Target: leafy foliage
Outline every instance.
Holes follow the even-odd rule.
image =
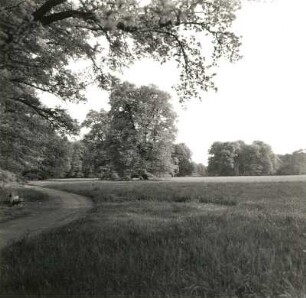
[[[18,182],[18,179],[15,174],[12,173],[8,171],[4,170],[0,168],[0,202],[6,201],[11,190],[11,186],[13,182],[14,183]]]
[[[175,144],[172,156],[175,162],[175,163],[178,167],[177,171],[176,176],[187,176],[191,175],[194,169],[193,170],[193,165],[191,161],[191,155],[192,155],[191,151],[185,143],[181,143],[179,144]]]
[[[280,165],[278,170],[277,173],[281,175],[293,175],[306,174],[306,154],[305,150],[299,150],[292,153],[293,154],[280,155],[279,157],[280,161]]]
[[[107,146],[106,142],[110,127],[110,121],[108,113],[102,108],[99,112],[91,110],[87,115],[86,120],[82,124],[82,126],[90,130],[84,137],[82,141],[84,146],[83,163],[83,171],[85,176],[88,177],[94,175],[101,174],[101,170],[109,165],[109,158],[106,150]]]
[[[86,100],[84,93],[86,86],[94,81],[98,82],[101,88],[110,90],[116,86],[121,87],[116,77],[121,70],[138,59],[145,57],[150,57],[162,63],[175,59],[181,74],[181,81],[176,87],[182,101],[197,96],[200,90],[214,89],[212,66],[216,65],[219,58],[224,57],[232,61],[239,58],[238,52],[240,41],[230,30],[231,25],[235,18],[235,12],[239,7],[239,1],[186,0],[182,1],[155,0],[144,6],[136,0],[119,1],[85,0],[2,0],[0,7],[0,136],[0,166],[18,173],[35,169],[45,169],[49,175],[64,175],[68,170],[66,156],[69,149],[66,141],[63,149],[56,146],[62,141],[53,132],[77,134],[78,129],[75,121],[61,108],[50,108],[43,105],[40,99],[46,92],[66,101],[77,102]],[[143,151],[141,160],[150,159],[144,155],[155,150],[154,156],[159,156],[155,168],[151,165],[140,165],[154,171],[161,171],[169,154],[167,147],[144,148],[139,145],[138,151]],[[99,156],[91,156],[90,150],[83,154],[88,166],[87,172],[94,171],[93,167],[99,167],[108,161],[103,160],[104,153],[101,148],[97,151]],[[83,73],[72,69],[70,63],[81,60],[90,61],[90,66]],[[87,146],[91,151],[91,137],[87,135]],[[207,49],[212,46],[204,55],[201,49],[202,45]],[[74,166],[80,162],[74,154]],[[111,126],[120,126],[116,120]],[[119,116],[112,110],[112,117]],[[125,155],[135,156],[131,151]],[[49,144],[44,134],[50,138]],[[58,167],[61,160],[63,168]],[[44,154],[49,156],[47,161]],[[160,145],[167,142],[160,141]],[[55,171],[51,170],[51,164]]]
[[[198,164],[194,162],[193,163],[193,168],[194,166],[193,173],[195,173],[195,174],[200,176],[204,177],[202,176],[207,176],[207,169],[202,163],[198,163]]]
[[[239,1],[184,0],[180,1],[154,0],[146,6],[135,0],[119,1],[85,0],[81,1],[63,0],[2,0],[0,11],[0,83],[2,87],[0,93],[1,101],[10,101],[17,102],[36,111],[40,116],[50,120],[55,127],[69,130],[73,130],[63,110],[47,108],[40,103],[38,91],[50,93],[64,100],[76,102],[85,100],[84,93],[87,83],[97,80],[102,88],[109,89],[116,80],[115,77],[118,71],[140,58],[150,57],[163,63],[174,58],[181,72],[181,81],[176,88],[182,100],[195,97],[200,89],[205,90],[215,88],[211,66],[216,65],[221,56],[233,61],[238,59],[239,38],[229,30],[235,18],[235,12],[239,7]],[[86,70],[87,76],[79,75],[69,67],[69,62],[84,59],[91,61],[91,71]],[[213,49],[204,56],[201,50],[202,46]],[[205,44],[198,43],[201,38]]]
[[[273,152],[270,146],[260,141],[255,141],[250,145],[245,144],[242,140],[235,142],[227,142],[223,143],[219,142],[215,142],[211,147],[209,151],[210,156],[209,160],[208,169],[209,174],[215,176],[224,175],[222,176],[247,175],[270,175],[276,172],[278,165],[278,158]]]
[[[34,170],[43,171],[52,176],[58,176],[64,166],[65,157],[64,156],[68,154],[67,149],[68,144],[66,140],[58,135],[45,119],[40,117],[34,110],[17,102],[0,102],[0,167],[5,170],[20,174]]]
[[[175,115],[169,102],[170,96],[166,93],[159,90],[154,86],[136,88],[135,86],[126,82],[117,86],[110,95],[110,104],[111,108],[109,112],[102,110],[99,112],[91,111],[82,125],[90,129],[90,131],[84,138],[84,143],[87,147],[88,153],[85,159],[87,164],[92,167],[95,172],[104,167],[109,167],[118,172],[121,177],[127,176],[129,178],[132,173],[148,172],[156,174],[171,172],[172,168],[171,151],[176,131],[175,126]]]
[[[75,164],[71,161],[71,157],[74,162],[74,152],[69,141],[65,137],[61,137],[54,133],[48,134],[48,139],[44,148],[41,162],[39,168],[39,170],[43,173],[46,178],[62,178],[66,176],[68,172],[71,172],[71,168]]]
[[[109,113],[110,117],[110,133],[108,138],[109,146],[109,152],[114,168],[122,174],[126,170],[136,170],[145,169],[152,173],[163,173],[171,171],[171,149],[175,136],[176,129],[174,123],[176,116],[169,102],[170,96],[166,93],[159,90],[154,86],[136,88],[133,84],[123,83],[114,90],[111,95],[110,100],[111,109]]]
[[[84,176],[83,171],[83,160],[84,152],[85,148],[82,142],[78,141],[79,142],[74,142],[70,144],[71,148],[70,147],[69,172],[67,173],[67,177],[76,178],[80,178]]]

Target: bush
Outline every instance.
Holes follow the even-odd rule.
[[[47,176],[43,171],[35,169],[31,169],[33,170],[24,171],[23,174],[22,174],[25,179],[30,180],[43,180],[47,179]]]
[[[14,174],[8,171],[4,170],[0,168],[0,201],[4,201],[8,200],[9,196],[12,191],[11,186],[12,183],[17,183],[18,181],[17,176]]]
[[[17,182],[17,177],[14,173],[4,170],[0,168],[0,180],[1,184],[7,184],[15,182]]]
[[[156,176],[146,170],[140,170],[138,174],[139,177],[143,179],[141,180],[147,180],[156,179]]]
[[[100,179],[103,180],[120,180],[120,178],[117,172],[116,171],[108,170],[104,170],[106,171],[102,172]]]

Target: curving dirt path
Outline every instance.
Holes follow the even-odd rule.
[[[38,214],[34,214],[0,223],[0,249],[12,242],[19,239],[25,235],[32,236],[52,228],[63,226],[83,216],[93,207],[93,203],[89,198],[59,190],[51,189],[34,185],[28,185],[27,188],[31,188],[41,192],[45,193],[54,199],[54,203],[57,208],[52,210],[45,210]]]

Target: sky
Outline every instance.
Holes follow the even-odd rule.
[[[177,128],[178,128],[177,141],[186,143],[193,153],[193,160],[207,164],[208,150],[214,141],[231,141],[242,140],[249,144],[255,140],[260,140],[270,145],[275,153],[280,154],[291,153],[296,150],[306,148],[306,139],[305,135],[306,121],[305,113],[306,101],[305,77],[306,67],[306,40],[305,36],[306,20],[304,16],[306,9],[306,0],[274,0],[269,1],[247,1],[243,3],[233,27],[235,32],[243,37],[241,51],[243,58],[239,61],[233,64],[224,61],[217,70],[216,82],[219,91],[203,94],[201,101],[195,99],[186,103],[185,108],[180,105],[171,87],[177,80],[177,70],[171,63],[162,66],[155,62],[148,60],[143,60],[136,63],[129,69],[124,72],[122,78],[138,85],[156,84],[160,89],[170,92],[173,96],[172,103],[178,115]],[[106,92],[100,91],[96,86],[91,86],[87,91],[88,102],[84,104],[64,104],[72,116],[82,122],[90,109],[107,108],[108,97]]]

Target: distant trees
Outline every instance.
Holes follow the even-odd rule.
[[[295,175],[306,174],[306,151],[304,150],[299,150],[297,151],[296,151],[291,154],[279,155],[280,165],[277,174],[282,175]]]
[[[81,141],[75,141],[77,142],[72,142],[70,145],[69,168],[68,166],[68,170],[69,169],[66,174],[67,177],[74,178],[79,178],[84,177],[83,168],[83,163],[84,153],[85,147]]]
[[[112,177],[112,173],[117,173],[119,177],[129,179],[133,175],[147,177],[151,174],[156,175],[170,175],[187,176],[198,170],[193,165],[191,159],[191,151],[184,143],[174,145],[176,130],[175,124],[176,116],[172,108],[169,95],[153,86],[143,86],[138,88],[131,83],[118,84],[113,90],[110,97],[110,111],[90,111],[81,126],[89,130],[80,141],[72,142],[60,134],[47,120],[38,116],[35,111],[29,108],[27,113],[17,116],[19,105],[11,103],[6,106],[0,106],[0,138],[0,168],[25,176],[30,179],[41,179],[57,177],[69,177],[73,178],[86,177]]]
[[[110,128],[110,121],[108,112],[103,109],[99,111],[90,111],[87,115],[86,119],[82,124],[82,126],[90,130],[84,137],[82,141],[84,146],[83,167],[84,175],[88,177],[102,174],[101,173],[101,169],[109,166],[109,162],[110,160],[107,153],[107,139],[109,134]]]
[[[260,141],[254,141],[251,145],[247,145],[240,141],[240,150],[237,157],[238,170],[237,170],[236,174],[241,175],[271,175],[276,173],[278,166],[278,158],[273,152],[270,146]]]
[[[194,168],[194,173],[199,176],[206,176],[208,175],[207,171],[207,167],[206,167],[201,163],[196,164],[196,162]]]
[[[276,173],[278,165],[278,157],[273,152],[270,146],[260,141],[254,141],[252,144],[248,145],[241,141],[237,141],[235,142],[215,142],[211,147],[209,151],[210,157],[209,156],[208,171],[209,175],[216,176],[259,175],[271,175]]]
[[[216,176],[220,175],[229,176],[235,175],[235,169],[237,168],[237,164],[235,161],[237,158],[239,152],[237,147],[238,143],[230,142],[220,143],[222,142],[214,142],[209,151],[210,155],[208,165],[208,171],[209,175]]]
[[[72,148],[71,149],[71,144],[66,137],[61,137],[54,132],[51,134],[47,135],[47,142],[42,150],[42,154],[40,158],[40,163],[37,167],[33,167],[34,172],[36,170],[42,174],[44,178],[62,178],[66,177],[66,176],[69,171],[71,167],[71,160],[70,160]]]
[[[175,173],[176,176],[190,176],[192,173],[194,169],[192,162],[191,155],[192,157],[192,153],[191,151],[185,143],[179,143],[181,144],[176,144],[173,146],[173,150],[172,157],[174,161],[174,165],[175,163],[177,165],[177,169]]]

